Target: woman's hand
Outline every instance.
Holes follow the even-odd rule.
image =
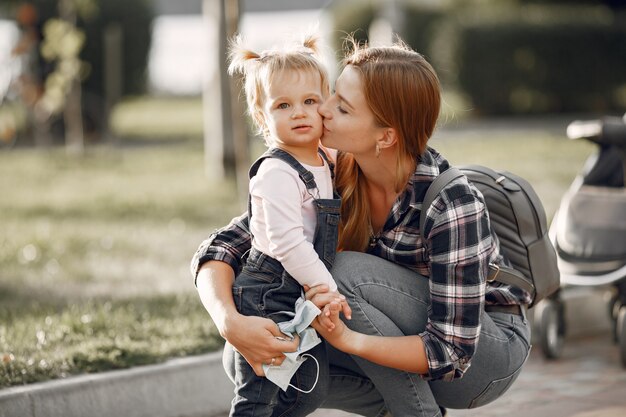
[[[309,287],[305,285],[304,287],[306,299],[311,301],[319,308],[323,310],[329,303],[334,302],[338,303],[340,306],[340,310],[349,321],[351,318],[351,310],[344,295],[334,291],[330,291],[328,285],[318,285],[314,287]],[[330,319],[328,315],[321,314],[318,318],[320,324],[324,326],[329,330],[333,329],[335,325]]]
[[[277,325],[271,320],[259,317],[241,315],[237,310],[233,299],[232,290],[234,279],[234,271],[228,264],[220,261],[208,261],[199,270],[196,282],[201,301],[213,320],[221,336],[229,342],[236,350],[240,352],[252,367],[257,375],[264,376],[262,365],[281,365],[285,358],[283,352],[292,352],[297,350],[299,339],[285,340]]]
[[[314,329],[327,341],[336,348],[343,351],[347,351],[352,344],[351,338],[356,334],[348,328],[339,317],[339,315],[343,310],[340,302],[332,301],[324,307],[322,312],[311,324]],[[326,323],[328,320],[332,325],[331,329]]]
[[[226,327],[223,332],[226,339],[246,360],[254,370],[255,374],[259,376],[265,376],[262,366],[262,364],[280,366],[286,358],[283,352],[291,352],[296,351],[300,340],[296,337],[291,341],[281,332],[276,324],[272,320],[254,316],[246,316],[238,314],[227,321]]]

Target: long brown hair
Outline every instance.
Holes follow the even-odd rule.
[[[407,161],[415,161],[426,151],[427,143],[435,128],[440,109],[440,84],[435,71],[422,55],[400,42],[393,46],[381,47],[370,47],[352,42],[352,51],[343,61],[344,66],[350,65],[359,71],[367,104],[374,115],[377,125],[394,128],[397,135],[397,161],[395,191],[400,192],[406,185],[406,173],[410,169]],[[370,232],[370,211],[366,185],[362,173],[352,154],[342,153],[338,156],[336,184],[342,196],[342,219],[339,237],[339,250],[365,251],[368,245]]]

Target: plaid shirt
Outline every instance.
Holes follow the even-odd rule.
[[[431,147],[420,159],[404,191],[396,201],[380,234],[372,238],[367,252],[396,263],[429,278],[431,304],[425,331],[420,334],[427,352],[429,372],[425,379],[450,380],[461,377],[468,368],[478,342],[484,304],[506,305],[530,303],[530,295],[516,288],[500,283],[486,283],[489,263],[501,264],[506,262],[499,253],[499,243],[492,231],[482,195],[464,176],[447,185],[428,208],[424,231],[419,230],[422,202],[428,188],[436,176],[449,167],[449,163]],[[219,260],[227,263],[237,272],[240,268],[241,255],[250,248],[250,237],[247,225],[247,214],[235,218],[228,226],[217,231],[201,244],[192,260],[191,269],[195,276],[200,265],[209,260]]]

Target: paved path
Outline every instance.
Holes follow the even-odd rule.
[[[626,370],[622,368],[619,358],[618,347],[612,343],[610,333],[606,333],[592,337],[566,341],[562,359],[555,361],[546,361],[537,346],[519,378],[508,393],[496,402],[478,409],[462,411],[450,410],[450,417],[493,417],[497,416],[518,417],[567,417],[601,417],[626,416]]]

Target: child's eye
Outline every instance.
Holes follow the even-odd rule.
[[[276,107],[279,109],[285,109],[289,108],[289,104],[287,103],[281,103]]]
[[[348,112],[341,107],[341,105],[338,105],[337,108],[338,111],[343,114],[347,114]]]
[[[306,99],[304,103],[307,104],[315,104],[316,102],[316,100],[311,98],[307,99]]]

